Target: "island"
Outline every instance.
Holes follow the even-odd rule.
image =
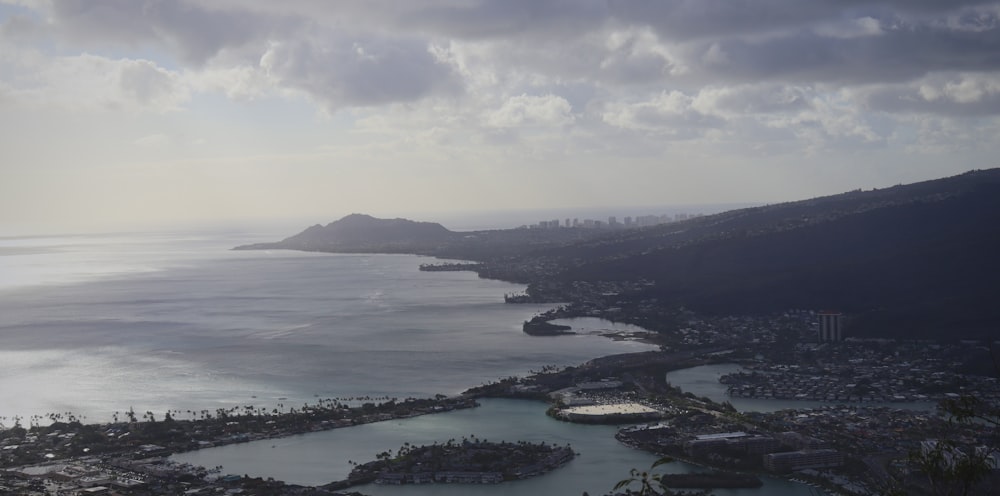
[[[458,442],[451,440],[443,444],[416,446],[405,444],[397,452],[394,458],[390,452],[379,453],[376,460],[355,466],[348,478],[352,485],[370,482],[393,485],[439,483],[493,484],[541,475],[564,465],[575,457],[574,451],[568,446],[561,447],[544,443],[533,443],[521,441],[515,443],[480,440],[473,437]]]

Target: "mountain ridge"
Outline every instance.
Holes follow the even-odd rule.
[[[291,249],[309,251],[378,252],[403,253],[420,252],[430,252],[441,246],[455,241],[460,235],[447,229],[440,224],[431,222],[419,222],[401,218],[381,219],[364,214],[354,213],[324,225],[316,224],[295,235],[286,238],[276,243],[263,243],[239,246],[235,248],[239,250],[258,249]]]
[[[576,229],[516,229],[455,233],[438,224],[353,214],[325,226],[315,225],[280,242],[239,248],[285,248],[318,251],[366,251],[419,254],[480,261],[474,267],[480,276],[526,283],[538,301],[564,301],[578,282],[597,284],[608,281],[652,282],[623,298],[655,300],[658,305],[684,307],[712,314],[763,313],[797,308],[838,310],[852,315],[852,331],[857,337],[950,338],[994,338],[1000,333],[1000,305],[993,304],[1000,291],[1000,169],[986,169],[923,182],[742,209],[659,226],[619,230]],[[550,288],[545,296],[537,297],[542,286]]]
[[[644,296],[708,313],[774,312],[795,308],[840,310],[851,315],[854,336],[929,339],[944,337],[993,338],[1000,329],[1000,310],[990,301],[1000,294],[1000,203],[1000,170],[995,169],[899,187],[886,192],[855,192],[776,207],[785,215],[779,222],[764,222],[753,217],[767,214],[769,207],[758,207],[737,213],[746,217],[734,223],[723,214],[706,222],[728,223],[723,233],[716,229],[692,241],[679,240],[685,233],[670,239],[666,226],[650,236],[666,235],[653,249],[648,249],[649,236],[619,240],[614,248],[604,248],[605,256],[593,256],[595,247],[583,245],[549,252],[551,258],[578,261],[557,276],[564,281],[632,280],[642,278],[656,281]],[[786,224],[800,209],[823,203],[853,206],[847,211],[813,210],[811,214],[825,213],[827,218]],[[879,197],[879,206],[867,201]]]

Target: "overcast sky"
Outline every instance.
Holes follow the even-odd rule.
[[[133,226],[299,218],[324,223],[351,212],[434,220],[428,216],[445,211],[738,202],[777,202],[933,178],[999,165],[1000,145],[1000,2],[961,0],[213,0],[0,0],[0,232],[129,228]]]

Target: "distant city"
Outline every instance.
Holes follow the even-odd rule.
[[[702,213],[691,214],[685,213],[679,213],[672,215],[668,214],[660,215],[625,216],[620,222],[616,216],[610,216],[605,220],[571,218],[547,220],[542,220],[535,224],[518,226],[522,229],[547,229],[570,228],[601,229],[634,228],[651,226],[681,221],[703,216]]]

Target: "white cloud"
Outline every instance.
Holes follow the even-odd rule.
[[[263,97],[275,92],[279,89],[263,68],[257,65],[244,65],[218,66],[213,64],[199,71],[189,71],[184,73],[184,79],[198,92],[219,92],[234,100],[241,101],[248,101]]]
[[[992,74],[988,75],[980,74],[972,74],[970,75],[962,75],[956,80],[948,81],[944,86],[942,92],[945,97],[961,104],[979,103],[991,98],[1000,97],[1000,74]]]
[[[717,127],[723,124],[722,119],[701,113],[693,106],[694,98],[675,90],[669,92],[665,91],[649,100],[636,103],[613,103],[608,105],[602,115],[604,122],[616,127],[633,130],[648,131],[681,137],[689,137],[702,133],[705,128]]]
[[[903,114],[910,113],[920,113],[959,116],[1000,116],[1000,71],[992,72],[974,72],[940,73],[926,76],[911,82],[889,85],[876,85],[855,90],[858,100],[871,109],[886,112]]]
[[[980,159],[999,143],[1000,99],[1000,2],[973,0],[938,1],[746,0],[419,0],[272,1],[268,0],[62,0],[18,3],[0,23],[0,124],[11,131],[0,149],[0,164],[95,167],[100,163],[226,163],[227,173],[242,171],[235,163],[252,156],[262,185],[283,184],[299,200],[294,190],[351,176],[358,183],[412,174],[427,178],[426,187],[465,180],[514,187],[510,167],[563,168],[551,178],[577,174],[580,186],[596,176],[626,190],[628,173],[654,181],[678,174],[698,176],[700,164],[732,164],[773,172],[782,160],[788,173],[804,161],[830,163],[847,156],[845,168],[860,168],[866,160],[894,175],[899,169],[880,164],[913,162],[919,149],[926,163],[984,165]],[[181,188],[191,182],[162,168],[163,178]],[[759,198],[783,194],[760,185]],[[624,173],[608,175],[602,168],[612,163]],[[658,201],[652,192],[641,201]]]
[[[11,50],[0,56],[0,81],[9,88],[9,94],[21,101],[37,104],[62,106],[68,108],[165,112],[179,109],[190,97],[190,92],[178,73],[161,68],[149,60],[115,59],[89,54],[53,57],[36,51]]]
[[[815,93],[812,89],[796,86],[765,83],[733,86],[709,86],[700,90],[691,105],[700,112],[725,117],[732,117],[740,115],[766,115],[785,112],[796,112],[808,107],[808,96]]]
[[[568,125],[573,123],[575,119],[572,113],[572,107],[566,99],[554,95],[532,96],[523,94],[507,99],[501,107],[489,115],[487,122],[490,126],[499,127],[511,127],[534,126],[555,127]]]

